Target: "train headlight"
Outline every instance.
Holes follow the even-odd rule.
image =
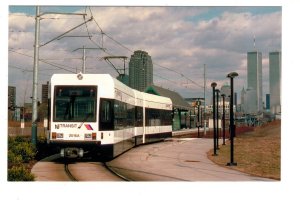
[[[55,139],[56,139],[56,135],[57,137],[56,132],[52,132],[52,137],[50,138]]]
[[[96,133],[92,133],[92,140],[96,140]]]

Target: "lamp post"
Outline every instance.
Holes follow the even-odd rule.
[[[227,95],[223,94],[220,96],[222,96],[223,108],[222,124],[223,134],[223,144],[221,145],[225,145],[225,96]]]
[[[217,149],[219,149],[219,122],[218,124],[219,120],[219,94],[220,90],[218,89],[215,90],[216,94],[216,99],[217,103],[216,116],[217,126],[216,124],[217,129],[216,127],[217,131],[216,138]]]
[[[213,156],[217,156],[216,148],[217,150],[216,141],[216,131],[215,116],[215,88],[217,85],[217,83],[213,82],[212,84],[211,82],[211,86],[213,89],[213,122],[214,136],[213,140],[214,146],[214,152]]]
[[[234,92],[233,81],[234,77],[237,77],[238,75],[238,73],[234,72],[232,72],[227,75],[227,78],[230,78],[231,93],[230,98],[230,140],[231,144],[230,149],[230,162],[226,164],[228,165],[226,166],[236,166],[237,164],[238,163],[234,162],[234,141],[235,129],[233,115],[233,96]]]
[[[197,101],[198,116],[197,122],[198,132],[198,139],[200,136],[200,130],[199,132],[200,124],[200,103],[201,105],[200,100],[199,98]]]

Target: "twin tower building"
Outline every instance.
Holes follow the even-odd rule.
[[[266,102],[264,106],[263,101],[263,93],[262,89],[263,87],[262,64],[262,53],[257,51],[247,52],[247,90],[243,89],[241,95],[241,102],[242,108],[245,113],[259,113],[265,109],[269,110],[274,114],[281,112],[281,52],[277,51],[269,53],[269,98],[266,98]]]
[[[275,114],[281,112],[281,51],[269,52],[269,90],[270,94],[268,94],[264,105],[263,86],[264,82],[263,78],[262,69],[262,53],[258,51],[247,52],[247,88],[242,90],[241,95],[241,103],[242,111],[246,113],[259,113],[266,109]],[[146,51],[137,50],[131,56],[129,64],[129,79],[127,84],[132,88],[136,89],[140,91],[144,91],[147,87],[153,84],[153,65],[151,57]]]

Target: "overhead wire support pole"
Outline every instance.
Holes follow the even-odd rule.
[[[120,76],[125,75],[125,60],[128,58],[125,56],[106,56],[102,58],[108,63],[112,65],[112,66]],[[123,59],[124,63],[123,69],[117,69],[115,66],[109,59]],[[123,70],[123,73],[120,73],[121,70]]]
[[[36,8],[35,28],[35,36],[34,53],[34,57],[33,76],[33,81],[32,100],[32,124],[31,141],[34,147],[36,146],[37,140],[37,93],[38,83],[38,79],[39,51],[39,43],[40,23],[40,13],[39,15],[40,9],[38,5]]]
[[[105,49],[103,48],[87,48],[84,46],[81,48],[78,48],[72,51],[73,52],[79,50],[83,49],[81,50],[83,50],[83,59],[82,57],[83,61],[82,71],[83,75],[85,73],[86,65],[86,51],[87,49],[92,50],[100,50],[98,49],[105,51]]]
[[[83,66],[82,73],[85,73],[86,65],[86,50],[84,45],[83,48]]]
[[[36,147],[37,141],[37,118],[38,120],[37,111],[37,97],[38,81],[38,77],[39,57],[39,48],[63,36],[68,33],[84,24],[85,24],[90,21],[93,20],[93,17],[68,31],[51,40],[47,42],[42,45],[39,44],[40,28],[40,24],[41,16],[45,15],[46,14],[59,14],[57,13],[44,13],[40,14],[40,7],[36,6],[35,28],[35,32],[34,53],[34,57],[33,72],[32,101],[32,124],[31,137],[31,141],[34,147]],[[72,14],[70,13],[58,13],[61,14]],[[74,14],[77,15],[79,14]]]
[[[204,88],[203,86],[204,92],[204,135],[206,135],[206,66],[204,63]]]

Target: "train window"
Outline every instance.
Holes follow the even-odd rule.
[[[130,127],[134,127],[135,115],[135,106],[130,104],[127,104],[127,126]]]
[[[113,100],[109,99],[101,99],[100,108],[100,124],[99,122],[100,128],[98,129],[103,130],[113,130]]]
[[[87,122],[96,122],[95,108],[96,110],[96,86],[55,86],[54,106],[53,110],[54,114],[54,121],[63,121],[67,122],[69,121],[76,122],[80,122],[84,120]]]
[[[160,110],[158,109],[146,108],[146,126],[160,126],[161,124]]]
[[[142,127],[143,125],[143,107],[135,107],[135,120],[136,118],[135,126],[138,127]]]
[[[115,130],[119,130],[123,129],[127,127],[127,104],[123,102],[116,100],[115,99],[114,108],[114,126]]]
[[[172,113],[170,110],[156,109],[150,108],[146,108],[146,126],[158,126],[171,125],[172,123]]]

